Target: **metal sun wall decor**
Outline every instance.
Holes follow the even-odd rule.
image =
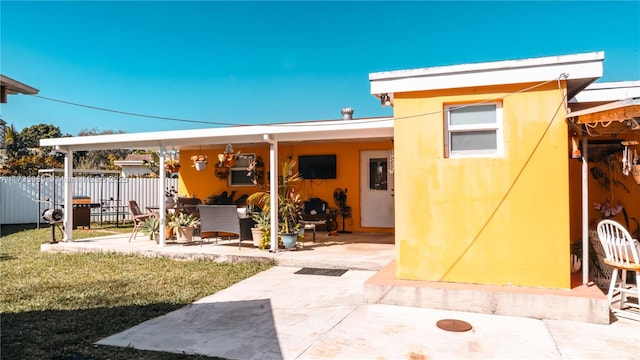
[[[216,177],[222,179],[226,179],[229,173],[229,169],[235,164],[235,161],[241,152],[235,153],[234,152],[233,146],[228,143],[223,153],[218,153],[218,162],[215,173]]]

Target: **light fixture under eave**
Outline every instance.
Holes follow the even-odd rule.
[[[388,93],[385,93],[380,95],[381,106],[385,107],[390,106],[391,106],[391,99]]]
[[[639,120],[640,118],[634,118],[629,120],[628,119],[627,125],[630,126],[631,130],[640,130],[640,125]]]

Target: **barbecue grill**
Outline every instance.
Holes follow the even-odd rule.
[[[92,203],[90,196],[74,196],[72,200],[73,208],[73,228],[75,229],[80,226],[87,227],[90,229],[91,215],[91,208],[98,208],[102,205],[99,203]]]

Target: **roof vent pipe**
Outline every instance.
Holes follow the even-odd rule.
[[[351,120],[354,112],[354,109],[349,107],[346,107],[341,109],[341,113],[343,117],[343,120]]]

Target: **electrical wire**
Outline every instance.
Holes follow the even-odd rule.
[[[141,114],[117,110],[82,104],[72,102],[63,100],[56,99],[34,94],[28,94],[31,96],[47,100],[90,109],[103,111],[115,113],[132,116],[174,121],[182,122],[195,123],[207,124],[216,125],[225,125],[229,126],[234,125],[249,125],[247,124],[237,124],[221,122],[216,122],[200,120],[194,120],[160,116],[150,115]]]
[[[247,126],[256,124],[237,123],[229,122],[218,122],[201,120],[197,120],[142,114],[105,108],[96,106],[82,104],[33,94],[28,95],[50,101],[96,110],[132,116],[171,121],[206,124],[212,125],[235,126]],[[467,104],[451,108],[456,110],[501,100],[513,95],[528,91],[545,85],[554,81],[558,81],[558,86],[560,86],[560,78],[568,79],[567,73],[562,73],[556,78],[539,83],[507,94],[502,96],[477,102]],[[272,127],[287,126],[294,124],[296,126],[335,126],[336,122],[329,123],[308,122],[304,123],[287,123],[267,124]],[[438,110],[431,112],[423,113],[398,117],[392,117],[394,121],[421,117],[439,114],[443,113],[448,110]],[[370,123],[385,122],[389,120],[389,117],[379,117],[381,118],[363,120],[364,123]],[[566,99],[566,95],[563,95],[565,109],[567,108]],[[343,124],[348,126],[348,122],[337,122],[338,125]]]

